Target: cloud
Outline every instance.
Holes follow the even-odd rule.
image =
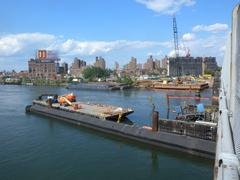
[[[89,55],[93,55],[97,53],[106,53],[114,49],[116,45],[116,42],[95,41],[78,41],[73,39],[69,39],[58,45],[53,49],[59,49],[61,53],[66,54],[70,54]]]
[[[56,38],[54,35],[38,33],[21,33],[19,34],[10,34],[0,35],[0,57],[5,56],[12,56],[29,50],[33,50],[38,48],[42,48],[49,44],[54,42]]]
[[[195,57],[196,56],[212,56],[216,57],[219,64],[220,65],[222,64],[223,58],[225,51],[225,47],[227,36],[225,35],[212,35],[205,38],[196,38],[193,40],[184,42],[184,44],[180,43],[179,46],[179,52],[180,56],[186,56],[188,49],[190,49],[190,54]],[[173,50],[169,50],[171,51],[167,54],[170,56],[175,56],[175,51]]]
[[[168,54],[169,57],[176,57],[176,55],[175,50],[171,50]],[[179,52],[179,56],[186,56],[186,52],[184,50],[180,49]]]
[[[187,33],[183,35],[182,38],[183,41],[191,41],[195,40],[196,36],[195,38],[195,34],[191,33]]]
[[[210,32],[214,33],[227,31],[228,30],[228,26],[227,24],[215,23],[216,24],[208,25],[198,25],[194,26],[192,30],[194,31],[192,32]]]
[[[131,41],[125,40],[105,41],[80,41],[72,39],[69,39],[61,43],[53,45],[55,46],[50,46],[50,49],[59,49],[60,54],[69,55],[82,55],[89,56],[102,54],[106,54],[113,51],[127,50],[136,49],[141,49],[159,46],[160,47],[166,47],[170,46],[170,42],[147,41]]]
[[[85,56],[89,56],[102,54],[106,54],[113,51],[124,50],[139,49],[155,47],[170,47],[172,42],[168,41],[163,42],[155,41],[137,41],[139,40],[133,41],[124,40],[106,41],[81,41],[74,39],[65,39],[61,36],[56,36],[51,34],[33,33],[21,33],[19,34],[5,34],[0,36],[0,57],[10,57],[22,55],[29,56],[35,52],[35,50],[39,49],[58,50],[60,57],[61,55],[68,56],[78,56],[80,55]]]
[[[166,14],[171,15],[175,13],[180,10],[183,6],[191,6],[195,4],[197,2],[194,0],[136,0],[136,2],[140,3],[146,6],[147,8],[152,10],[158,13]]]
[[[27,69],[27,60],[34,57],[37,49],[57,50],[61,59],[70,63],[74,57],[78,57],[83,58],[89,62],[91,62],[94,56],[104,56],[107,60],[109,64],[117,60],[121,60],[120,63],[122,64],[126,63],[131,56],[136,56],[140,62],[145,62],[146,54],[150,55],[151,54],[158,58],[164,57],[165,54],[173,55],[173,44],[172,40],[166,41],[145,41],[137,40],[133,41],[127,40],[99,41],[80,41],[76,39],[69,39],[51,34],[37,33],[21,33],[17,34],[0,34],[0,67],[10,69]],[[216,56],[220,63],[223,58],[224,50],[226,38],[225,35],[219,34],[212,34],[208,37],[200,38],[196,37],[193,33],[187,33],[183,35],[184,45],[180,43],[179,45],[180,49],[180,55],[186,55],[186,48],[190,48],[192,56]]]

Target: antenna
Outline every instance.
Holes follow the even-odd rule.
[[[176,57],[179,57],[179,52],[178,41],[178,37],[177,24],[175,14],[173,17],[173,28],[174,42],[175,51]]]

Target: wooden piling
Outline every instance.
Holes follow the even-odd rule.
[[[48,100],[48,104],[49,106],[47,107],[52,108],[52,99],[50,97]]]
[[[155,111],[153,111],[152,118],[152,131],[158,131],[158,124],[159,116],[159,112]]]

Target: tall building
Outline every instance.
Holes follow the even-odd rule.
[[[163,60],[162,58],[162,68],[167,69],[168,67],[168,57],[166,55]]]
[[[117,62],[115,62],[114,69],[115,71],[119,71],[120,69],[119,63]]]
[[[149,58],[148,58],[146,63],[144,63],[143,68],[144,69],[147,71],[151,71],[151,73],[154,69],[154,63],[152,55],[151,54]]]
[[[129,63],[124,66],[124,71],[128,74],[135,74],[137,69],[137,59],[135,57],[131,57],[131,59]]]
[[[179,57],[175,58],[171,57],[173,58],[168,58],[168,65],[167,63],[168,68],[167,68],[169,77],[170,76],[174,76],[193,75],[197,76],[201,75],[207,70],[215,71],[217,68],[216,58],[212,57],[203,58],[201,57],[195,57],[197,58],[191,57]]]
[[[156,60],[154,60],[152,55],[151,54],[149,58],[148,58],[146,63],[144,63],[143,68],[146,73],[150,73],[159,74],[161,69],[161,64],[160,60],[154,59]]]
[[[36,59],[31,59],[28,61],[28,65],[29,69],[28,72],[29,78],[33,79],[34,78],[41,78],[53,80],[57,78],[57,76],[59,69],[59,65],[58,61],[60,61],[60,60],[57,55],[49,57],[48,54],[51,51],[43,50],[38,50],[37,52]]]
[[[140,63],[138,63],[137,66],[137,70],[140,71],[143,69],[143,65]]]
[[[203,60],[203,73],[208,72],[206,71],[211,72],[215,72],[218,68],[217,62],[215,57],[204,57]]]
[[[106,68],[106,66],[105,59],[100,56],[101,57],[96,57],[96,60],[94,66],[97,67],[104,69]]]
[[[64,62],[62,63],[63,73],[64,74],[68,74],[68,63]]]
[[[70,70],[70,74],[73,76],[78,77],[82,75],[82,72],[83,70],[86,66],[86,61],[79,59],[76,57],[75,57],[71,67]]]
[[[161,61],[156,59],[155,58],[154,65],[154,69],[159,70],[160,70],[161,66]]]

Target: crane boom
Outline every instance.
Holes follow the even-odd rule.
[[[177,17],[173,16],[173,27],[174,41],[174,45],[176,57],[180,56],[179,55],[178,39],[178,34],[177,25],[176,18]]]

